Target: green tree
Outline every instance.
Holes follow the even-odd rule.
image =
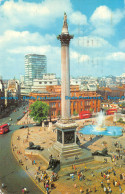
[[[75,116],[79,115],[78,114],[76,110],[73,112],[74,117]]]
[[[37,101],[33,103],[30,107],[30,111],[31,111],[29,115],[30,115],[31,118],[33,118],[33,120],[40,123],[44,120],[48,118],[47,117],[49,113],[49,105],[48,104],[41,101]]]

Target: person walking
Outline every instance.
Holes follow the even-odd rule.
[[[106,190],[107,190],[105,186],[104,187],[104,191],[106,194]]]
[[[80,193],[83,193],[83,190],[81,186],[80,189]]]

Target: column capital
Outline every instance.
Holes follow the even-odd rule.
[[[61,43],[61,46],[69,46],[70,40],[71,39],[73,39],[74,35],[66,34],[60,34],[62,35],[58,35],[57,37],[58,41],[59,39]]]

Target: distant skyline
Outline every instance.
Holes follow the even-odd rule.
[[[74,38],[71,42],[70,47],[70,75],[74,77],[83,76],[91,76],[96,77],[110,75],[118,76],[125,73],[125,0],[62,0],[29,0],[25,1],[19,0],[12,0],[8,1],[4,0],[0,0],[0,75],[2,75],[3,79],[11,79],[15,76],[18,80],[21,75],[25,75],[25,66],[24,59],[26,54],[39,54],[47,56],[47,73],[56,73],[57,77],[60,77],[61,73],[61,50],[60,41],[55,37],[60,34],[62,29],[64,12],[66,12],[68,21],[69,31],[70,34],[74,34]]]

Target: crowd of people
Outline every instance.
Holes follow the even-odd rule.
[[[37,180],[39,184],[40,183],[42,182],[47,194],[49,193],[49,191],[55,188],[55,186],[54,182],[58,180],[58,174],[53,172],[51,172],[53,173],[49,176],[46,171],[40,169],[40,167],[38,167],[38,170],[36,174],[35,175],[35,180]]]

